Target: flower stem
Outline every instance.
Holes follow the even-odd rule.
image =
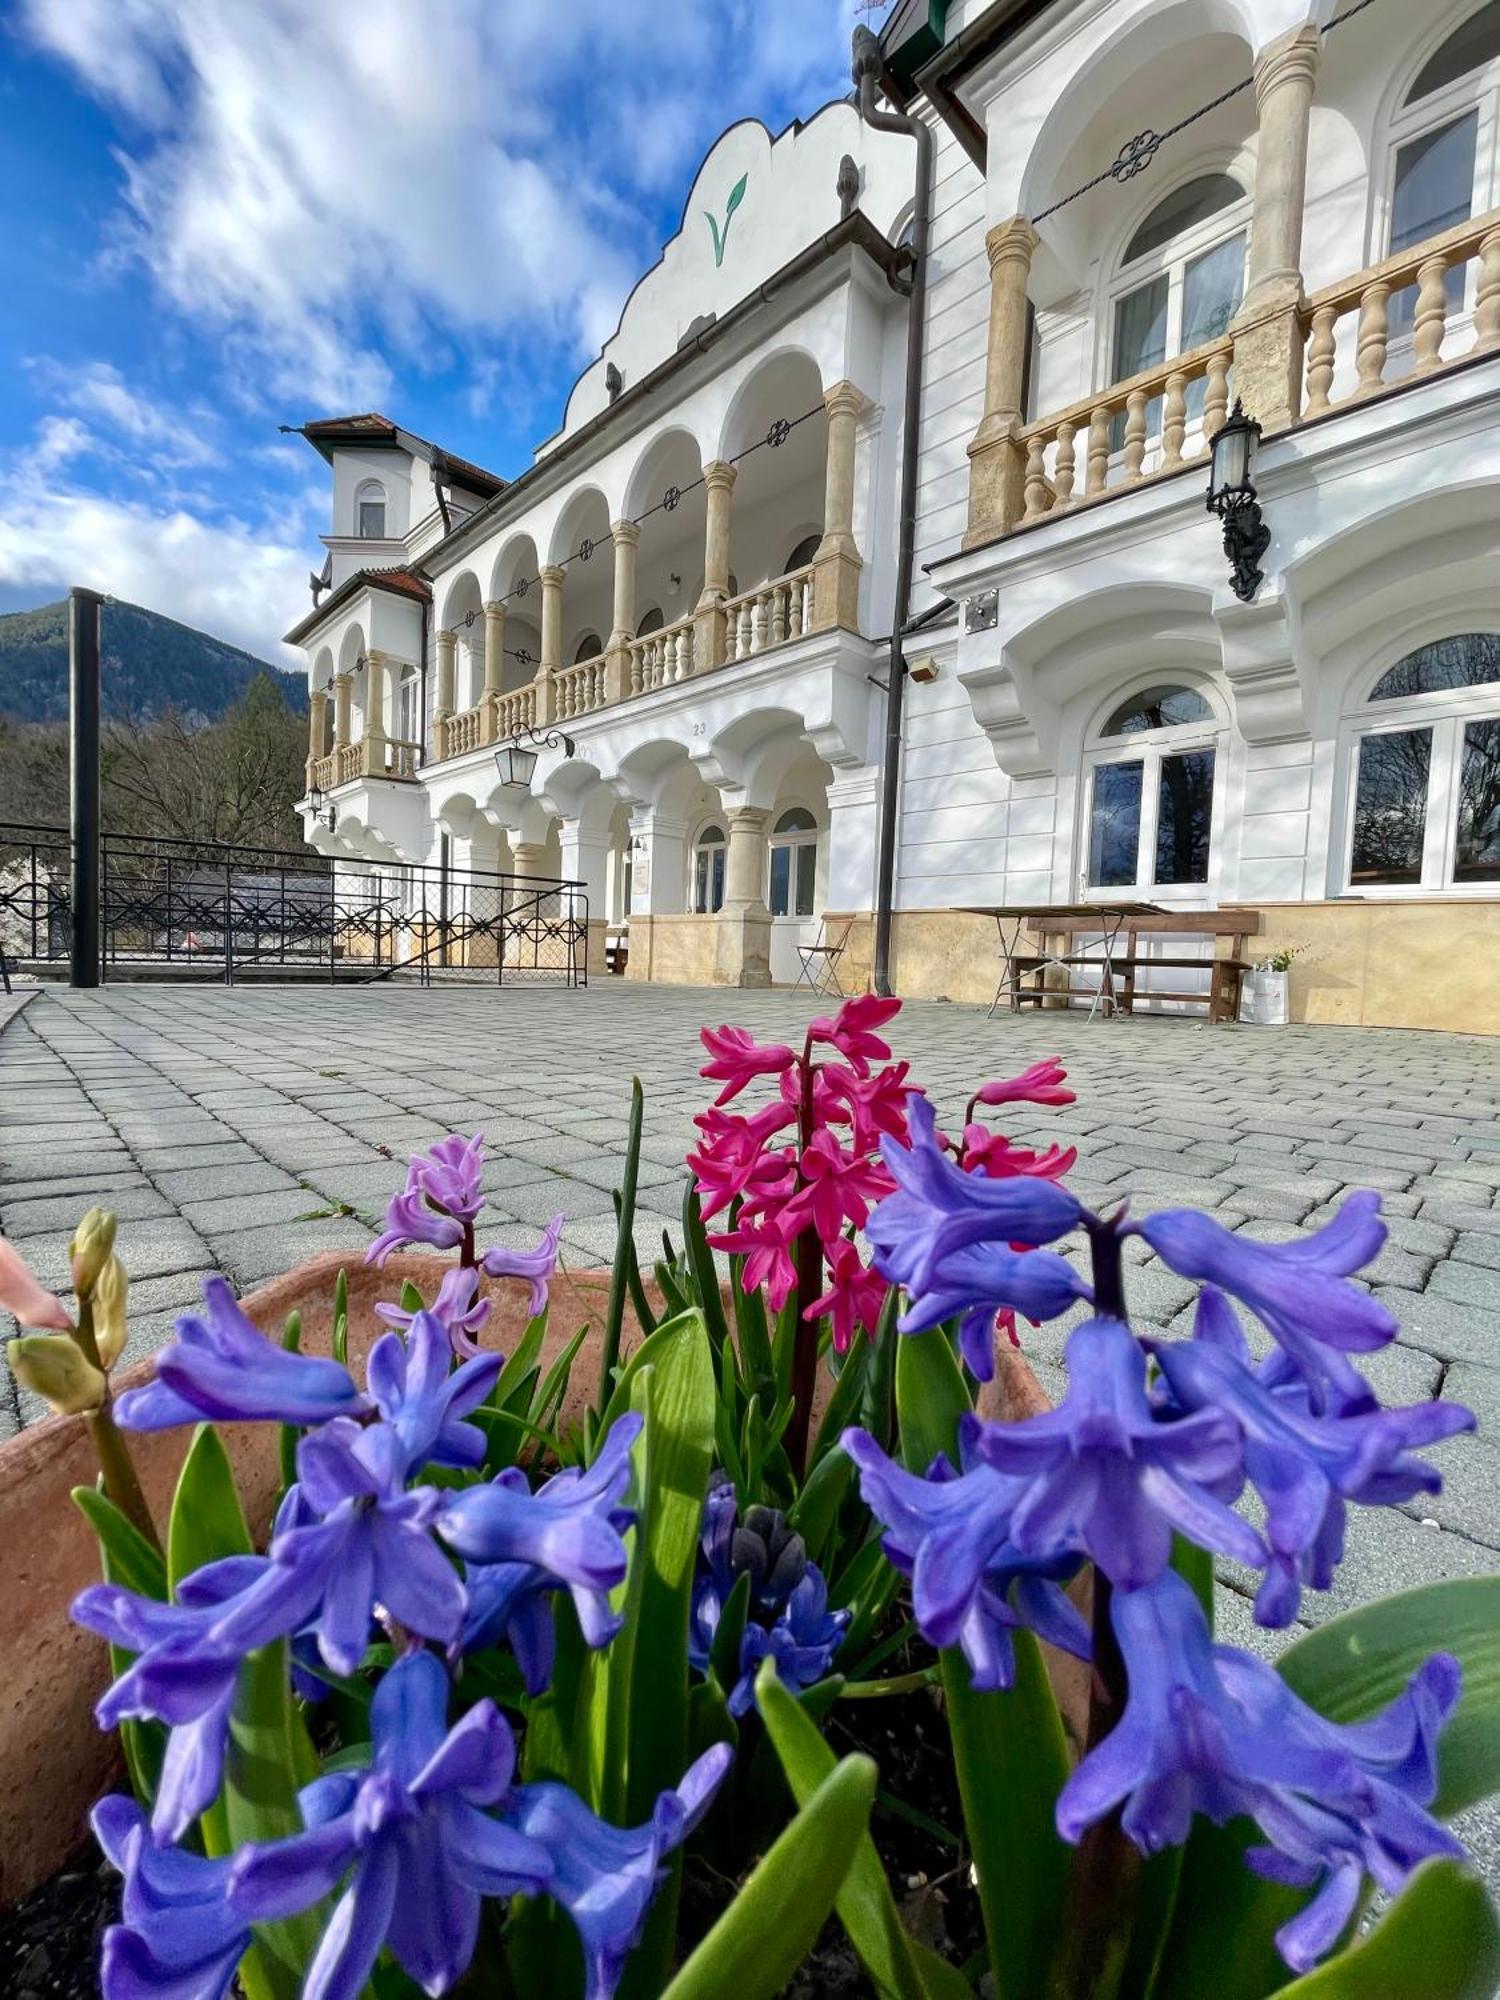
[[[793,1407],[784,1442],[791,1466],[799,1481],[805,1470],[816,1387],[819,1327],[817,1320],[806,1315],[823,1292],[824,1252],[813,1223],[809,1220],[798,1239],[796,1255],[796,1327],[794,1332],[791,1389]],[[801,1059],[801,1086],[798,1115],[799,1153],[797,1180],[799,1191],[805,1184],[800,1163],[814,1136],[814,1082],[816,1074],[809,1031]]]
[[[161,1550],[161,1542],[137,1475],[126,1441],[113,1418],[107,1373],[101,1366],[93,1324],[92,1298],[86,1294],[79,1298],[79,1316],[74,1338],[88,1360],[105,1374],[106,1386],[101,1408],[84,1416],[103,1476],[105,1493],[156,1550]]]

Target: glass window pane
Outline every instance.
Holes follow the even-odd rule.
[[[1106,737],[1132,734],[1181,724],[1212,721],[1212,710],[1202,695],[1192,688],[1169,684],[1160,684],[1140,690],[1115,710],[1100,732]]]
[[[1465,730],[1460,778],[1456,855],[1454,877],[1457,882],[1500,881],[1500,718],[1469,723]]]
[[[1412,104],[1500,57],[1500,0],[1491,0],[1468,18],[1442,45],[1420,72],[1406,100],[1406,104]]]
[[[1391,250],[1397,252],[1461,223],[1470,216],[1473,193],[1478,112],[1476,108],[1446,126],[1409,141],[1398,151],[1392,217]]]
[[[788,809],[779,817],[773,830],[773,834],[787,834],[797,832],[807,832],[815,830],[816,822],[811,812],[804,808],[793,807]]]
[[[1360,741],[1350,878],[1352,884],[1418,884],[1421,879],[1431,753],[1431,729],[1419,729],[1368,735]]]
[[[1168,276],[1164,274],[1117,302],[1113,363],[1114,381],[1121,381],[1164,360],[1167,352]]]
[[[383,501],[375,500],[360,501],[359,512],[359,533],[362,538],[383,539],[385,535],[385,506]]]
[[[1185,231],[1242,199],[1245,191],[1230,175],[1216,173],[1197,177],[1166,196],[1152,209],[1129,243],[1123,261],[1127,264],[1163,246]]]
[[[1186,263],[1184,278],[1183,324],[1178,350],[1184,352],[1224,334],[1242,298],[1245,261],[1245,237],[1241,233]]]
[[[1473,687],[1500,682],[1500,633],[1463,633],[1420,647],[1400,660],[1377,681],[1369,699],[1379,701]]]
[[[770,884],[769,905],[772,916],[783,917],[789,913],[789,892],[792,850],[784,845],[771,847],[770,856]]]
[[[805,917],[813,914],[815,905],[816,847],[815,843],[805,843],[797,849],[797,868],[796,915]]]
[[[1103,764],[1095,768],[1092,790],[1088,881],[1091,887],[1135,886],[1138,870],[1141,804],[1143,785],[1143,763],[1137,762]]]
[[[1155,883],[1163,886],[1206,883],[1208,876],[1215,754],[1211,749],[1163,757],[1159,783]]]

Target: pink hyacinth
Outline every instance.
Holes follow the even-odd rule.
[[[1014,1078],[994,1080],[984,1085],[975,1095],[973,1103],[991,1106],[1012,1102],[1029,1102],[1051,1106],[1066,1105],[1076,1101],[1076,1093],[1064,1087],[1066,1072],[1057,1057],[1039,1061]]]
[[[876,1271],[865,1266],[853,1241],[841,1237],[828,1248],[828,1290],[809,1308],[813,1317],[829,1317],[834,1348],[841,1354],[846,1353],[861,1326],[871,1332],[877,1324],[888,1293],[887,1283]]]
[[[1017,1145],[1002,1134],[994,1133],[978,1122],[970,1122],[964,1129],[960,1163],[966,1171],[978,1171],[996,1179],[1024,1175],[1058,1181],[1072,1170],[1077,1158],[1077,1147],[1062,1148],[1054,1144],[1041,1153]]]
[[[701,1038],[712,1059],[700,1072],[705,1078],[723,1082],[724,1086],[714,1102],[720,1106],[728,1102],[756,1078],[790,1070],[796,1061],[793,1050],[783,1045],[758,1046],[746,1029],[725,1025],[716,1030],[702,1028]]]

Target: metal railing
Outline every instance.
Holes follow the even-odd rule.
[[[498,982],[587,984],[588,900],[582,883],[431,866],[326,859],[313,853],[162,837],[105,834],[101,862],[101,935],[104,976],[220,977],[229,985],[252,969],[352,980],[384,978],[410,968],[427,984],[435,970],[495,977]],[[71,948],[70,841],[65,829],[0,824],[0,945],[9,960],[43,967],[66,962]]]

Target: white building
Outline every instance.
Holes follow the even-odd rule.
[[[1249,905],[1261,913],[1260,952],[1294,947],[1293,1008],[1303,1019],[1500,1028],[1500,0],[1363,0],[904,0],[866,61],[865,104],[835,103],[774,139],[755,123],[726,131],[702,164],[673,238],[527,472],[507,485],[372,415],[306,427],[335,470],[328,595],[289,635],[306,648],[313,696],[311,779],[335,806],[335,832],[305,807],[310,838],[350,860],[454,865],[584,881],[598,932],[629,922],[629,976],[753,984],[790,978],[821,921],[854,917],[844,971],[910,992],[989,999],[996,984],[995,923],[973,909],[1142,900],[1170,910]],[[1270,540],[1241,596],[1208,495],[1207,444],[1237,397],[1264,430],[1253,476]],[[901,603],[905,382],[911,341],[919,369],[910,602]],[[529,793],[501,785],[493,746],[529,726],[571,739],[543,751]],[[882,774],[894,764],[889,913],[881,889]],[[903,701],[890,718],[891,622],[905,616]]]

